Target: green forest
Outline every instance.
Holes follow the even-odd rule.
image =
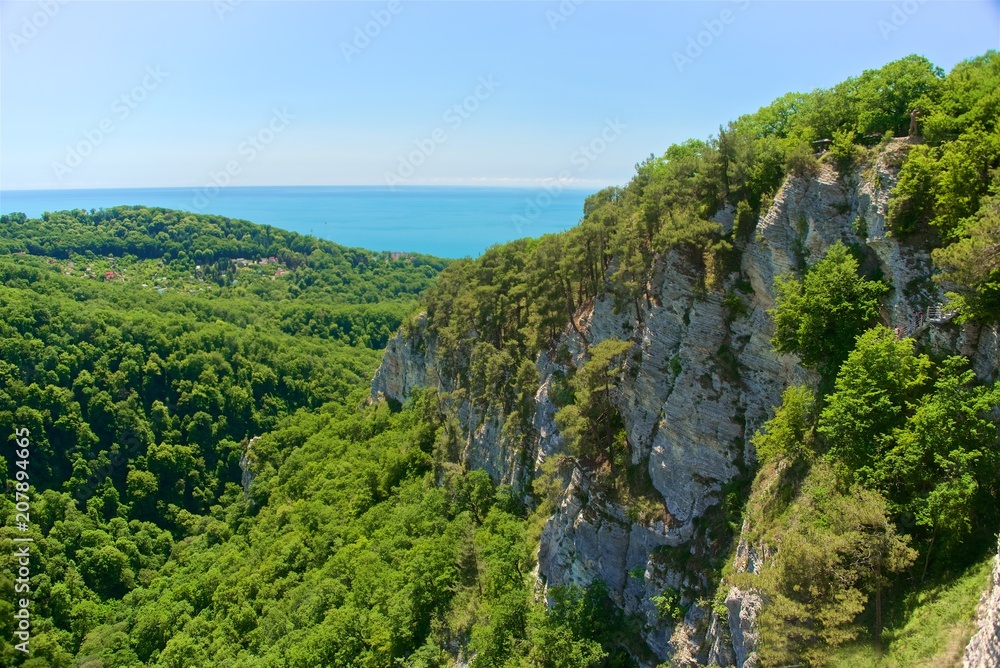
[[[739,258],[784,179],[813,177],[825,161],[843,173],[864,168],[889,143],[912,134],[888,208],[888,233],[927,250],[959,323],[994,324],[1000,314],[1000,54],[993,51],[944,71],[913,55],[824,89],[790,94],[722,126],[707,140],[690,140],[642,161],[630,183],[588,197],[579,224],[566,232],[491,247],[478,258],[449,261],[417,254],[374,253],[239,220],[145,207],[0,216],[0,419],[7,489],[0,504],[0,664],[25,667],[183,668],[445,667],[462,655],[473,668],[628,666],[654,661],[638,634],[643,621],[622,616],[600,583],[535,590],[538,537],[562,490],[561,465],[578,458],[604,465],[600,485],[640,513],[647,491],[628,465],[630,446],[610,394],[632,344],[627,332],[589,348],[585,362],[559,386],[557,421],[568,451],[527,488],[510,488],[460,464],[464,438],[451,397],[435,388],[420,389],[402,406],[370,401],[370,381],[394,331],[413,332],[423,312],[443,370],[463,399],[503,406],[508,431],[530,448],[538,355],[598,296],[611,295],[619,311],[641,320],[653,272],[666,254],[679,254],[699,273],[699,295],[721,294],[735,313],[742,305]],[[792,386],[753,441],[759,460],[719,509],[723,550],[709,569],[717,578],[705,604],[719,610],[727,587],[747,580],[727,566],[743,519],[753,540],[782,545],[755,583],[767,597],[760,620],[762,665],[833,665],[842,652],[889,652],[931,587],[947,587],[983,564],[1000,530],[1000,450],[997,427],[1000,386],[981,383],[962,356],[939,356],[887,328],[881,306],[892,287],[863,264],[859,249],[836,243],[820,261],[779,279],[772,346],[819,374],[817,387]],[[31,657],[14,649],[15,491],[29,490],[32,557]],[[655,601],[665,623],[682,614],[678,591],[666,591]],[[30,464],[17,468],[15,429],[30,431]],[[713,220],[731,211],[732,230]]]

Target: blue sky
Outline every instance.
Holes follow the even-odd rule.
[[[384,184],[393,177],[412,184],[530,185],[554,176],[587,188],[628,181],[636,162],[688,137],[706,138],[722,122],[755,109],[785,92],[826,86],[909,53],[921,53],[944,68],[1000,45],[999,0],[876,2],[849,1],[769,2],[762,0],[711,2],[390,2],[94,2],[2,2],[0,55],[0,189],[184,186],[202,186],[212,177],[239,185]],[[704,47],[680,68],[675,61],[699,36]]]

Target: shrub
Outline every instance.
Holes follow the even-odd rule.
[[[812,178],[819,172],[819,163],[810,146],[805,143],[799,143],[786,153],[785,165],[787,172],[793,175],[805,178]]]

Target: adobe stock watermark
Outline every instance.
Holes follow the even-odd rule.
[[[243,0],[215,0],[213,3],[213,7],[220,22],[223,22],[228,14],[233,12],[238,6],[242,4]]]
[[[24,427],[15,429],[14,465],[11,477],[15,481],[14,486],[14,525],[22,535],[13,537],[14,549],[12,554],[16,566],[15,571],[14,592],[22,596],[15,599],[17,611],[12,615],[15,622],[14,637],[21,641],[13,647],[26,655],[30,653],[31,625],[31,567],[33,538],[27,534],[30,530],[31,492],[30,476],[28,471],[31,454],[30,430]]]
[[[545,11],[545,17],[551,30],[556,31],[559,25],[566,22],[586,0],[561,0],[555,10],[550,9]]]
[[[387,184],[391,188],[404,183],[436,152],[437,148],[449,139],[448,131],[442,127],[437,127],[424,138],[414,140],[415,149],[404,155],[398,156],[398,166],[395,172],[385,171],[384,176]],[[472,93],[450,107],[442,115],[442,120],[452,132],[459,129],[483,103],[490,98],[501,84],[495,81],[492,74],[486,77],[480,77],[478,84]]]
[[[902,2],[893,3],[893,8],[891,13],[887,19],[881,19],[877,22],[877,26],[881,34],[884,41],[888,41],[890,35],[899,30],[911,19],[928,0],[906,0]]]
[[[563,169],[557,177],[552,177],[543,181],[543,191],[532,198],[525,198],[525,206],[520,214],[512,214],[511,221],[518,233],[523,235],[525,227],[535,222],[544,210],[550,206],[563,192],[565,183],[572,182],[573,172],[568,169]],[[575,169],[575,174],[583,174],[624,132],[629,127],[617,117],[613,119],[606,119],[604,129],[588,143],[582,145],[570,156],[569,162]]]
[[[674,51],[672,57],[679,73],[683,73],[684,69],[695,62],[705,51],[711,47],[724,32],[727,26],[733,24],[736,19],[736,14],[731,9],[724,9],[714,18],[702,22],[704,29],[688,38],[686,47],[681,51]],[[751,0],[731,0],[738,6],[740,11],[744,11],[749,7]]]
[[[237,147],[236,152],[239,157],[227,161],[221,170],[209,170],[208,179],[203,187],[196,189],[192,204],[196,210],[202,210],[220,193],[222,189],[232,184],[233,178],[241,174],[246,164],[250,163],[287,128],[296,117],[285,109],[279,110],[275,108],[269,121],[255,133],[247,136]]]
[[[37,2],[38,10],[23,18],[19,30],[15,32],[7,32],[7,38],[15,53],[19,52],[22,47],[26,45],[40,33],[59,13],[62,7],[66,5],[69,0],[42,0]]]
[[[371,20],[360,26],[355,27],[352,42],[341,42],[340,48],[346,62],[350,63],[354,57],[361,54],[382,32],[386,28],[391,24],[395,17],[403,11],[403,3],[399,0],[390,0],[384,8],[370,11]]]
[[[55,175],[60,182],[81,165],[85,159],[115,131],[120,123],[126,120],[162,83],[169,75],[158,66],[146,66],[145,74],[139,84],[115,99],[110,108],[112,115],[104,118],[94,127],[83,132],[83,138],[74,145],[66,147],[66,152],[63,161],[53,161],[52,168]]]

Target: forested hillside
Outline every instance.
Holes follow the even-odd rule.
[[[957,618],[923,631],[967,638],[987,554],[1000,528],[1000,462],[996,340],[1000,302],[1000,56],[992,51],[944,73],[923,58],[910,56],[829,89],[791,95],[640,163],[631,182],[590,196],[579,225],[564,233],[492,247],[478,259],[447,262],[424,256],[366,252],[236,220],[140,207],[0,217],[0,422],[8,487],[1,503],[0,660],[5,665],[115,667],[515,666],[742,665],[753,655],[763,665],[825,665],[847,651],[865,658],[882,649],[902,666],[933,660],[939,648],[909,650],[903,631],[951,590]],[[13,649],[15,429],[31,431],[32,655]]]

